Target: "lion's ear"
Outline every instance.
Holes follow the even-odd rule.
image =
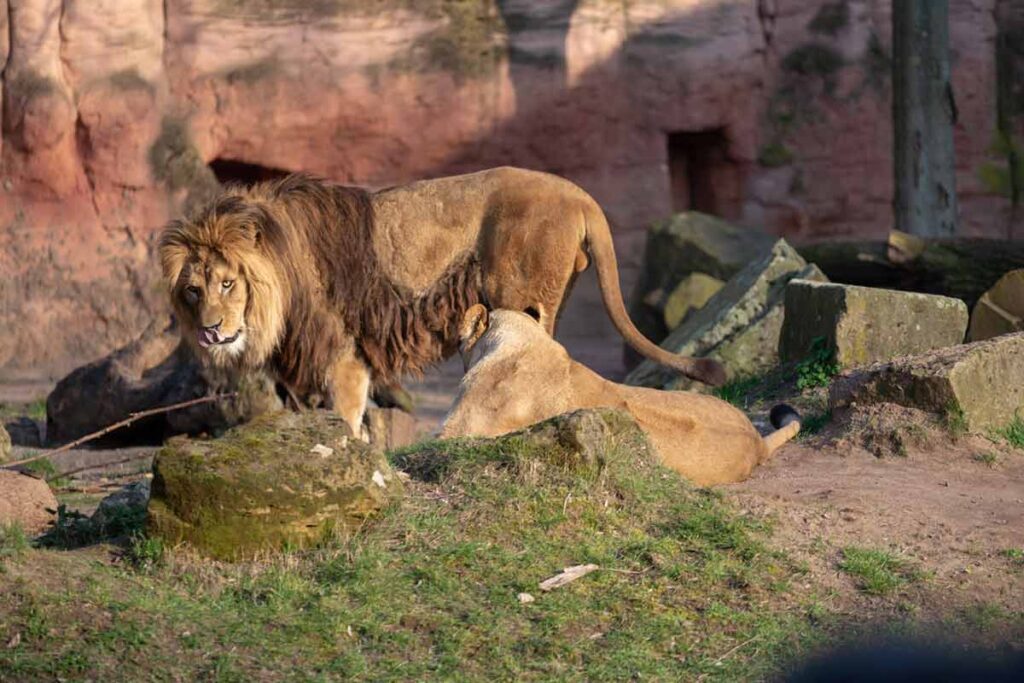
[[[161,238],[158,249],[159,258],[164,279],[172,287],[177,281],[189,255],[189,250],[184,226],[181,222],[175,221],[168,225]]]

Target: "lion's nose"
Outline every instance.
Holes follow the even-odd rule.
[[[207,331],[214,332],[218,331],[220,326],[223,321],[223,319],[212,325],[203,325],[203,329]]]

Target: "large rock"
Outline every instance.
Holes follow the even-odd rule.
[[[722,280],[703,273],[691,273],[682,280],[666,299],[663,312],[663,319],[667,330],[674,329],[687,318],[687,316],[703,307],[711,297],[719,291],[725,284]]]
[[[162,443],[168,436],[185,433],[219,432],[261,413],[280,409],[282,405],[271,380],[264,375],[255,373],[236,378],[217,375],[201,367],[173,327],[162,328],[152,324],[137,340],[99,360],[77,369],[61,380],[48,397],[46,435],[48,444],[58,445],[99,430],[123,419],[136,412],[173,404],[216,393],[238,392],[237,398],[203,404],[145,418],[97,440],[93,445],[118,446]]]
[[[659,461],[644,433],[629,413],[603,408],[578,410],[556,416],[512,433],[491,439],[477,437],[425,442],[421,447],[399,454],[395,465],[418,479],[432,481],[439,479],[450,465],[453,454],[452,442],[457,441],[459,445],[454,451],[455,457],[475,446],[495,454],[505,463],[532,469],[530,462],[540,460],[545,465],[569,469],[581,473],[598,473],[614,456],[634,463]]]
[[[773,238],[763,233],[739,227],[714,217],[694,211],[677,213],[669,219],[655,224],[648,231],[642,271],[630,302],[630,315],[641,332],[650,339],[657,341],[663,340],[673,326],[665,326],[664,315],[669,297],[690,273],[702,273],[723,281],[730,278],[751,262],[760,258],[772,248]]]
[[[783,240],[778,240],[768,253],[750,264],[728,282],[707,304],[667,337],[660,346],[673,352],[688,356],[713,358],[723,363],[730,379],[741,378],[762,373],[776,364],[779,335],[783,320],[783,302],[785,286],[793,278],[826,280],[816,267],[808,264]],[[644,361],[625,378],[627,384],[664,388],[688,388],[692,383],[652,361]]]
[[[980,342],[940,349],[918,356],[902,358],[847,372],[835,379],[830,388],[829,404],[834,411],[857,404],[891,403],[961,420],[970,431],[983,431],[1005,427],[1024,406],[1024,333],[1015,333]]]
[[[10,525],[17,524],[27,533],[34,536],[43,532],[52,521],[54,512],[59,505],[46,481],[10,470],[0,470],[0,524]]]
[[[263,415],[215,440],[172,439],[155,458],[147,524],[151,533],[171,543],[187,542],[204,555],[222,559],[252,558],[262,553],[312,545],[333,534],[350,534],[403,489],[381,451],[353,438],[341,417],[326,411],[307,411],[299,413],[282,412]]]
[[[1024,331],[1024,269],[1017,269],[1007,273],[989,290],[981,296],[972,312],[968,336],[968,341],[979,341],[1008,333]]]
[[[815,339],[823,337],[827,349],[835,352],[835,358],[840,368],[855,367],[959,344],[963,342],[968,320],[967,308],[962,300],[942,296],[822,282],[795,280],[788,284],[785,291],[785,317],[779,343],[779,357],[782,362],[799,361],[807,356]]]
[[[416,418],[403,410],[395,408],[369,408],[366,412],[365,421],[371,444],[376,448],[384,451],[388,451],[413,444],[423,436],[425,432]]]
[[[6,462],[10,457],[12,449],[12,440],[6,429],[2,426],[0,426],[0,463]]]

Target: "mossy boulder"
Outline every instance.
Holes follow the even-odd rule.
[[[969,341],[980,341],[1004,334],[1015,332],[1024,331],[1024,268],[1008,272],[989,290],[982,295],[975,306],[971,316],[968,338]]]
[[[451,467],[477,466],[483,463],[519,469],[522,475],[536,477],[544,470],[551,467],[570,471],[579,476],[597,476],[607,465],[610,459],[622,459],[639,463],[658,463],[657,458],[645,434],[629,414],[611,409],[582,409],[553,417],[513,433],[491,439],[474,437],[428,442],[398,452],[393,456],[396,466],[418,479],[432,481],[443,479]]]
[[[155,458],[147,524],[150,533],[172,543],[187,542],[203,555],[234,561],[284,549],[311,546],[332,535],[351,533],[403,490],[382,452],[352,437],[348,426],[338,415],[325,411],[308,411],[300,413],[281,412],[262,415],[214,440],[172,439]]]
[[[779,342],[779,355],[782,362],[793,362],[803,360],[810,351],[815,339],[822,338],[841,368],[850,368],[956,345],[963,342],[968,320],[967,308],[963,301],[943,296],[831,283],[794,280],[787,285],[785,292],[785,318]]]
[[[793,278],[825,280],[825,276],[813,265],[808,265],[787,242],[780,239],[766,254],[749,264],[662,342],[661,347],[685,356],[713,358],[724,364],[730,380],[761,374],[776,365],[778,341],[783,319],[783,299],[786,284]],[[659,388],[682,389],[691,388],[692,382],[649,360],[637,366],[625,379],[628,384]]]
[[[847,372],[835,379],[830,387],[829,402],[831,410],[839,410],[857,405],[889,403],[917,409],[955,421],[970,431],[982,432],[1006,427],[1024,407],[1024,333],[1017,333],[975,343],[955,346]]]
[[[667,220],[653,225],[648,232],[641,276],[631,298],[629,312],[640,331],[650,339],[661,342],[672,328],[664,324],[664,308],[670,295],[690,273],[702,273],[723,281],[728,280],[748,264],[764,256],[772,247],[774,238],[764,233],[736,226],[709,215],[689,211],[676,214]]]

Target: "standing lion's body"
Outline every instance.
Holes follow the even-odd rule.
[[[297,176],[228,192],[193,219],[169,225],[160,244],[161,259],[184,334],[217,365],[270,366],[295,394],[310,403],[321,397],[359,430],[369,383],[394,383],[402,373],[419,371],[453,353],[463,313],[475,303],[532,313],[550,334],[574,278],[593,256],[606,305],[617,328],[642,353],[700,379],[721,380],[721,368],[706,361],[693,361],[666,353],[641,336],[629,320],[622,303],[609,228],[597,203],[579,187],[557,176],[511,168],[500,168],[468,175],[419,182],[374,193]]]

